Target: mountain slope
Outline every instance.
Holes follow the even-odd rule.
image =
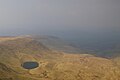
[[[1,42],[0,40],[0,80],[119,80],[120,74],[120,69],[118,65],[113,61],[109,59],[102,58],[93,56],[94,55],[86,54],[66,54],[66,53],[62,51],[62,52],[58,50],[50,49],[44,44],[43,44],[37,39],[30,36],[19,36],[21,37],[4,38],[3,37]],[[22,67],[22,64],[25,62],[29,62],[27,61],[36,62],[40,65],[36,68],[30,69],[26,69]]]
[[[75,46],[75,45],[65,41],[57,37],[51,36],[33,36],[31,37],[40,42],[49,48],[53,50],[62,51],[62,52],[71,53],[78,53],[83,52],[83,51]]]

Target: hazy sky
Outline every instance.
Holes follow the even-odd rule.
[[[67,33],[65,34],[66,36],[68,31],[69,32],[79,34],[80,31],[92,33],[93,32],[101,32],[102,30],[106,30],[115,32],[120,30],[120,0],[0,0],[0,35],[4,35],[21,34],[28,34],[43,33],[47,34],[51,33],[53,34],[58,32],[58,34],[60,33],[64,35],[63,31]]]

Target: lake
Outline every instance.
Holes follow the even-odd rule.
[[[29,62],[24,62],[22,65],[23,68],[28,69],[33,69],[39,67],[39,63],[38,62],[28,61]]]

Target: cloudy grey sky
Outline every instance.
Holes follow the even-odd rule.
[[[120,28],[120,0],[0,0],[0,35],[4,35],[23,34],[43,34],[41,33],[46,34],[52,33],[53,34],[57,32],[58,32],[64,35],[63,32],[69,32],[71,31],[73,33],[79,34],[80,31],[89,32],[89,33],[94,32],[98,32],[103,30],[117,31],[119,32]]]

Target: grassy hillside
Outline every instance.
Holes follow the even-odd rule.
[[[46,46],[53,50],[55,50],[68,53],[78,53],[83,52],[83,51],[75,46],[75,45],[61,39],[57,37],[51,36],[32,36],[32,38],[33,38],[39,42],[40,42]]]
[[[119,62],[116,63],[114,60],[103,58],[93,56],[89,54],[66,54],[65,52],[61,52],[57,50],[51,49],[49,49],[46,45],[41,43],[38,39],[30,37],[25,37],[21,36],[23,37],[13,37],[6,40],[2,39],[2,40],[0,43],[0,80],[119,80],[120,76],[120,69],[118,65]],[[38,63],[39,63],[39,67],[32,69],[26,69],[21,66],[24,62],[28,62],[26,61],[34,61]],[[119,59],[117,59],[115,60],[119,61]]]

